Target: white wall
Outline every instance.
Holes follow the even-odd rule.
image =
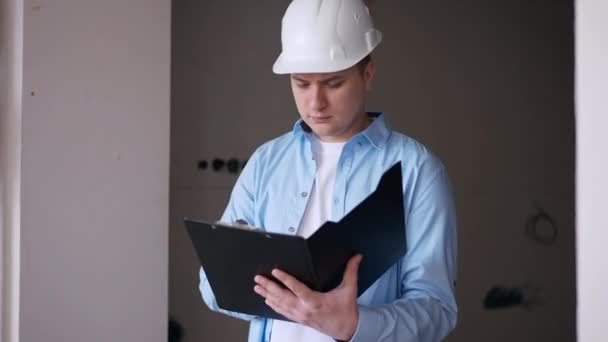
[[[19,297],[19,271],[20,181],[20,165],[22,70],[23,26],[23,1],[0,1],[0,309],[0,340],[8,342],[17,341],[18,337]]]
[[[577,155],[577,278],[578,306],[578,342],[602,342],[608,340],[608,326],[606,322],[606,309],[608,305],[608,279],[606,263],[608,240],[608,224],[606,218],[608,207],[606,199],[608,192],[608,154],[607,150],[608,144],[608,106],[606,102],[608,78],[608,7],[607,1],[587,0],[577,0],[576,40],[577,72],[576,81]]]
[[[8,129],[3,123],[13,122],[21,116],[21,146],[15,137],[3,147],[13,152],[21,150],[21,172],[10,179],[14,182],[20,178],[20,248],[19,342],[52,341],[166,341],[167,313],[168,214],[170,105],[170,2],[165,0],[95,1],[60,0],[45,2],[27,0],[23,12],[23,57],[10,66],[16,74],[23,72],[23,85],[14,77],[10,79],[10,103],[16,108],[8,113],[2,110],[3,134]],[[17,199],[8,191],[8,205]],[[2,20],[14,13],[3,12]],[[11,6],[18,6],[19,1],[9,1]]]

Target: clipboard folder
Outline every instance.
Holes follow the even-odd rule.
[[[272,280],[277,281],[271,274],[272,269],[279,268],[295,277],[314,290],[324,292],[331,290],[340,284],[347,261],[352,256],[359,253],[363,255],[358,274],[358,292],[359,296],[404,255],[406,248],[401,162],[399,162],[384,173],[376,190],[372,193],[338,222],[327,221],[314,234],[307,238],[246,228],[240,225],[213,223],[185,218],[185,224],[197,255],[209,281],[219,307],[226,310],[262,317],[287,320],[264,303],[264,299],[253,291],[255,275],[262,275]]]

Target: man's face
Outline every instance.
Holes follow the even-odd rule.
[[[292,90],[298,111],[304,121],[322,141],[339,142],[348,140],[367,126],[368,120],[364,112],[364,101],[366,92],[370,90],[375,71],[373,60],[365,66],[363,73],[357,65],[342,71],[330,73],[313,73],[291,74],[291,82]]]

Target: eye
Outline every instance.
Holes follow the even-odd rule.
[[[296,82],[296,87],[300,88],[301,89],[305,89],[309,87],[309,84],[308,83]]]
[[[340,81],[332,81],[326,84],[330,88],[338,88],[343,85],[344,81],[342,80],[338,80]]]

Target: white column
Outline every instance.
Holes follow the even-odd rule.
[[[56,341],[166,341],[167,321],[169,147],[170,119],[170,22],[171,4],[169,0],[85,1],[68,0],[46,1],[25,0],[21,14],[14,21],[23,23],[23,55],[17,57],[18,74],[22,71],[22,84],[11,80],[12,101],[16,101],[18,109],[9,116],[2,110],[2,133],[8,130],[3,123],[19,118],[21,128],[11,133],[18,136],[2,147],[20,155],[20,168],[3,160],[2,171],[8,165],[19,172],[8,180],[21,191],[6,192],[3,173],[3,215],[5,224],[7,203],[19,203],[10,226],[3,225],[3,232],[12,231],[20,241],[7,244],[17,251],[18,269],[9,271],[10,279],[19,279],[18,288],[8,295],[9,300],[17,300],[19,312],[9,312],[10,318],[3,317],[5,323],[17,322],[18,330],[6,342]],[[21,6],[21,1],[9,1],[10,6]]]
[[[602,342],[608,340],[608,326],[606,322],[606,309],[608,305],[608,269],[606,261],[608,257],[608,163],[608,55],[608,2],[600,0],[577,0],[576,6],[576,81],[577,189],[577,246],[578,342]]]
[[[15,342],[19,340],[18,320],[19,314],[19,302],[20,236],[20,196],[21,124],[23,52],[23,1],[15,0],[0,1],[0,72],[0,309],[0,341]]]

